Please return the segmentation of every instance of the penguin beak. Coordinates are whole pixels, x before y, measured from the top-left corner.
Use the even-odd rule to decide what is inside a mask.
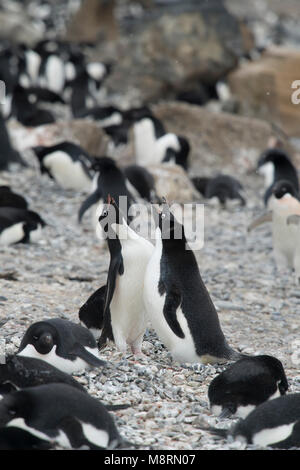
[[[232,413],[229,408],[223,408],[223,409],[219,416],[217,417],[221,419],[229,418],[232,414]]]

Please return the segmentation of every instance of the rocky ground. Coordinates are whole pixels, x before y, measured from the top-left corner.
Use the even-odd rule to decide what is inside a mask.
[[[245,187],[248,201],[247,208],[222,210],[205,205],[205,241],[203,249],[196,253],[201,273],[218,311],[222,327],[229,342],[235,349],[248,353],[264,353],[274,355],[283,362],[292,392],[300,392],[299,358],[297,352],[300,322],[300,287],[295,286],[292,273],[278,274],[272,257],[270,226],[266,225],[247,235],[246,227],[253,218],[262,211],[262,181],[259,176],[246,174],[241,170],[240,178]],[[20,172],[18,168],[1,174],[1,179],[26,196],[32,209],[38,211],[49,225],[45,228],[42,239],[36,244],[0,247],[0,320],[8,321],[0,330],[6,341],[6,353],[15,352],[26,329],[33,322],[51,317],[62,317],[78,322],[78,309],[93,291],[105,282],[109,261],[109,254],[96,240],[87,214],[81,227],[77,222],[77,211],[85,195],[63,190],[45,176],[40,176],[33,159],[28,156],[32,167]],[[90,394],[107,403],[130,403],[132,407],[115,413],[116,423],[123,437],[139,445],[141,449],[240,449],[240,445],[218,439],[199,429],[205,416],[211,424],[223,427],[231,426],[232,420],[220,420],[210,417],[207,395],[208,385],[222,367],[173,363],[170,355],[149,325],[143,345],[144,358],[137,361],[131,354],[123,356],[113,347],[107,347],[102,354],[109,364],[106,370],[91,370],[77,377],[87,388]],[[223,170],[233,173],[233,167],[227,166]]]

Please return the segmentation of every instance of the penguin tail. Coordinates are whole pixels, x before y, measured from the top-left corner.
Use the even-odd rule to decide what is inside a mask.
[[[106,404],[104,405],[107,411],[115,411],[129,409],[127,408],[131,407],[131,404],[123,404],[117,405],[119,404],[112,405]]]
[[[217,428],[209,426],[207,427],[203,425],[204,426],[197,426],[197,428],[201,430],[220,437],[221,438],[225,439],[227,438],[229,433],[228,429],[222,428]]]

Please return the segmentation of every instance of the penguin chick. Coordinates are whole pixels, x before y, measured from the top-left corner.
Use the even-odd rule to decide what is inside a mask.
[[[265,401],[272,399],[285,394],[288,389],[288,384],[282,364],[277,358],[265,355],[249,357],[243,358],[231,365],[224,371],[212,380],[209,386],[208,392],[208,396],[212,413],[222,418],[231,416],[244,418],[257,406]]]
[[[35,242],[40,238],[42,229],[46,224],[44,221],[36,212],[23,209],[19,209],[14,207],[0,207],[0,245],[8,245],[18,243],[28,243]]]
[[[71,142],[65,141],[49,147],[40,146],[32,148],[39,161],[41,173],[47,173],[51,178],[55,180],[58,185],[65,189],[71,189],[79,191],[90,191],[92,183],[92,178],[89,169],[91,158],[81,147]]]
[[[127,224],[124,216],[113,199],[109,196],[107,202],[99,219],[102,228],[107,234],[108,245],[110,254],[110,262],[106,286],[103,319],[103,327],[98,344],[100,349],[106,344],[107,340],[113,340],[120,351],[125,353],[129,344],[133,354],[141,354],[141,345],[146,327],[145,312],[143,301],[143,290],[145,270],[154,248],[152,244],[132,230]]]
[[[257,173],[265,177],[265,185],[266,191],[264,197],[265,206],[267,206],[272,193],[273,187],[275,183],[281,180],[289,181],[294,187],[297,194],[299,194],[299,180],[297,171],[288,155],[284,150],[276,148],[271,148],[263,152],[258,161],[257,166]]]
[[[70,374],[81,370],[90,365],[95,367],[104,366],[106,363],[99,359],[96,343],[91,333],[85,328],[70,321],[58,318],[55,318],[34,323],[26,331],[17,354],[21,356],[32,357],[44,360],[62,371]]]
[[[253,444],[262,447],[271,447],[277,449],[287,449],[300,446],[300,393],[289,394],[264,402],[254,409],[246,418],[241,420],[229,430],[213,428],[203,429],[224,438],[231,436],[236,440],[245,444]]]
[[[4,427],[12,426],[26,431],[39,438],[69,449],[77,449],[81,448],[96,449],[116,448],[125,444],[116,427],[113,419],[104,406],[96,399],[68,385],[62,384],[47,384],[14,392],[5,396],[0,402],[0,426]]]
[[[103,315],[105,298],[106,284],[95,291],[81,307],[79,311],[79,318],[86,328],[90,330],[96,340],[98,340],[101,334],[101,331],[103,327]]]
[[[228,345],[221,328],[216,310],[201,277],[196,259],[192,250],[188,249],[183,226],[176,220],[166,204],[163,204],[163,211],[155,215],[156,229],[156,246],[146,269],[144,287],[144,301],[147,314],[159,338],[169,350],[175,360],[182,362],[192,362],[211,363],[237,359],[243,357]]]
[[[213,178],[195,177],[191,179],[196,189],[208,199],[217,198],[220,204],[224,207],[228,200],[238,200],[241,206],[245,206],[246,202],[244,198],[241,193],[243,187],[240,182],[236,179],[230,176],[226,175],[219,175]]]

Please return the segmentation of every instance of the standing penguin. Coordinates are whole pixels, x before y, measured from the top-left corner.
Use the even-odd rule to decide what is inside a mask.
[[[271,196],[269,199],[269,206],[271,211],[252,222],[248,229],[250,231],[262,223],[268,221],[272,221],[272,232],[273,252],[277,267],[279,270],[283,268],[288,267],[295,270],[296,284],[300,279],[300,254],[299,231],[297,226],[290,217],[300,215],[300,203],[298,193],[293,184],[288,181],[282,180],[273,185]]]
[[[120,196],[126,197],[127,209],[126,217],[130,220],[129,213],[130,206],[135,203],[135,201],[132,195],[126,186],[126,179],[122,171],[113,159],[109,157],[95,158],[95,162],[92,167],[96,173],[93,183],[94,190],[83,203],[80,208],[78,217],[80,222],[85,212],[92,206],[94,206],[93,225],[95,227],[98,238],[102,239],[103,235],[101,232],[101,228],[98,222],[99,216],[101,215],[104,202],[107,200],[109,193],[112,198],[120,204]]]
[[[63,189],[71,189],[81,191],[88,191],[91,189],[92,179],[89,169],[90,161],[90,157],[80,146],[68,141],[60,142],[62,143],[47,147],[43,146],[33,147],[33,150],[39,161],[41,172],[46,173],[60,185]]]
[[[186,248],[186,240],[183,226],[177,222],[165,203],[162,212],[155,214],[156,223],[158,222],[156,230],[156,246],[145,273],[144,294],[144,300],[147,314],[159,338],[170,351],[175,360],[183,362],[193,362],[210,363],[238,359],[243,356],[234,351],[227,343],[221,328],[216,310],[200,275],[199,269],[193,252]]]
[[[264,197],[264,202],[267,207],[273,188],[275,183],[281,180],[289,181],[294,187],[297,193],[299,193],[299,180],[297,171],[287,153],[281,149],[271,148],[262,153],[257,164],[257,173],[265,177],[265,185],[266,191]]]
[[[106,363],[99,359],[96,343],[92,335],[87,329],[82,326],[66,320],[58,318],[54,318],[34,323],[27,330],[21,342],[18,355],[37,358],[45,361],[64,372],[69,374],[83,369],[90,365],[95,367],[104,366]]]
[[[133,354],[140,354],[144,332],[146,328],[145,317],[145,310],[143,302],[143,287],[145,270],[154,249],[153,245],[130,228],[114,200],[109,195],[108,200],[99,219],[102,228],[107,235],[110,258],[110,262],[106,286],[103,316],[103,329],[98,344],[100,349],[106,344],[107,340],[113,340],[120,351],[125,352],[129,344]]]
[[[288,388],[288,384],[282,364],[277,358],[265,355],[249,357],[243,358],[228,367],[228,368],[213,379],[209,386],[208,392],[208,396],[212,413],[222,418],[231,416],[244,418],[256,407],[265,401],[272,399],[285,394]]]

